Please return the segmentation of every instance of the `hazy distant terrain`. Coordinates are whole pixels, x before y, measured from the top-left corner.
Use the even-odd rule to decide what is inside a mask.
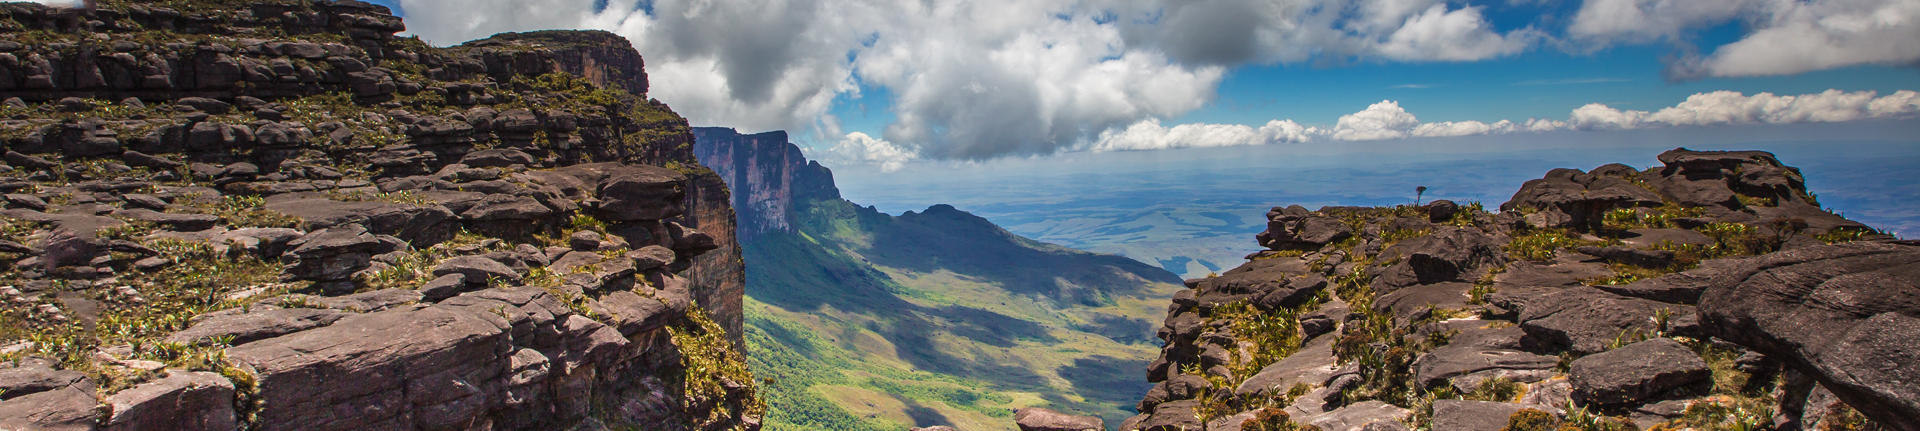
[[[1556,167],[1590,169],[1606,163],[1622,163],[1642,168],[1657,164],[1654,156],[1670,146],[1593,149],[1559,149],[1459,155],[1358,156],[1271,160],[1236,152],[1217,160],[1190,160],[1101,172],[1073,171],[1052,174],[1040,168],[988,175],[954,175],[925,180],[901,174],[841,175],[840,187],[848,198],[893,214],[937,203],[952,203],[1022,236],[1090,251],[1121,254],[1192,278],[1240,264],[1243,255],[1259,249],[1251,238],[1264,228],[1264,213],[1275,204],[1299,204],[1311,209],[1326,205],[1388,205],[1412,202],[1416,186],[1428,186],[1425,198],[1483,202],[1490,211],[1509,198],[1520,184]],[[1801,168],[1809,186],[1823,205],[1850,218],[1909,237],[1920,233],[1920,184],[1911,180],[1920,172],[1920,143],[1796,142],[1691,146],[1696,149],[1761,149],[1775,152],[1785,164]],[[1247,166],[1265,162],[1293,167]]]

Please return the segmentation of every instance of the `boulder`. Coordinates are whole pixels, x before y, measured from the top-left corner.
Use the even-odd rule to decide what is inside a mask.
[[[1103,419],[1092,416],[1071,415],[1053,410],[1039,407],[1028,407],[1017,410],[1014,415],[1015,422],[1022,431],[1102,431],[1106,430]]]
[[[1636,332],[1643,336],[1655,335],[1659,331],[1654,318],[1664,310],[1669,316],[1670,324],[1695,313],[1692,306],[1663,303],[1644,299],[1626,297],[1587,287],[1574,287],[1562,289],[1533,300],[1520,313],[1521,328],[1526,331],[1528,344],[1534,348],[1545,351],[1567,350],[1580,354],[1591,354],[1605,351],[1610,342]]]
[[[370,266],[372,253],[382,243],[358,223],[312,231],[288,244],[294,248],[282,259],[291,260],[285,270],[286,274],[294,278],[326,281],[345,280]]]
[[[105,401],[105,417],[101,422],[101,430],[109,431],[177,430],[186,431],[226,431],[236,429],[237,422],[234,407],[235,386],[219,374],[208,372],[191,372],[184,370],[168,370],[165,378],[141,384],[114,394]]]
[[[1608,351],[1586,356],[1572,362],[1569,373],[1573,399],[1582,404],[1618,405],[1635,403],[1685,387],[1706,381],[1711,375],[1706,363],[1687,347],[1669,338],[1655,338]]]
[[[405,304],[415,303],[423,299],[422,291],[412,289],[392,288],[341,296],[314,298],[312,301],[329,309],[353,312],[374,312]]]
[[[1920,281],[1920,244],[1910,241],[1861,242],[1791,249],[1740,262],[1715,278],[1700,298],[1702,329],[1709,335],[1736,343],[1813,377],[1842,400],[1882,425],[1905,431],[1920,430],[1920,423],[1909,421],[1920,414],[1920,367],[1920,332]]]
[[[1275,250],[1298,249],[1316,249],[1329,243],[1346,239],[1354,234],[1350,226],[1336,218],[1318,215],[1301,216],[1283,211],[1279,216],[1270,219],[1268,230],[1257,236],[1262,245]]]
[[[1478,230],[1444,226],[1429,235],[1402,241],[1382,251],[1377,259],[1382,261],[1401,260],[1396,264],[1389,267],[1372,283],[1376,293],[1385,294],[1406,286],[1453,281],[1471,282],[1477,280],[1487,271],[1505,264],[1507,255],[1494,241],[1492,237]]]
[[[633,260],[633,264],[636,271],[645,271],[666,266],[677,260],[674,251],[656,245],[652,245],[628,252],[626,256]]]
[[[1138,429],[1155,431],[1168,430],[1195,431],[1202,429],[1203,424],[1194,410],[1200,406],[1200,402],[1196,400],[1180,400],[1159,404],[1148,417],[1137,424]]]
[[[460,273],[449,273],[435,278],[419,287],[419,291],[425,300],[437,301],[455,296],[467,290],[469,286],[464,275]]]

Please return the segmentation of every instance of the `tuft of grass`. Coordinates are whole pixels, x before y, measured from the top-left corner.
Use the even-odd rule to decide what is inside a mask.
[[[1516,260],[1541,261],[1549,261],[1556,258],[1558,249],[1589,245],[1604,246],[1605,242],[1579,239],[1577,235],[1561,229],[1533,229],[1515,237],[1504,247],[1510,257]]]

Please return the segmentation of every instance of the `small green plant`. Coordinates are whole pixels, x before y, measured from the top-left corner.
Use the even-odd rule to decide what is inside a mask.
[[[1518,411],[1509,416],[1507,425],[1500,431],[1558,431],[1563,421],[1550,412],[1529,408]]]
[[[1584,240],[1564,230],[1554,229],[1534,229],[1513,238],[1505,247],[1510,257],[1516,260],[1541,261],[1549,261],[1555,258],[1559,249],[1587,245],[1605,245],[1605,242]]]
[[[1870,235],[1883,234],[1880,232],[1870,228],[1864,228],[1843,226],[1831,229],[1826,232],[1814,235],[1815,238],[1827,244],[1833,244],[1859,241],[1864,239]]]

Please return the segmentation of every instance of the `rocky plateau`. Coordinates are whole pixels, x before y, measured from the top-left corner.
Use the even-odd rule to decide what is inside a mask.
[[[0,430],[250,430],[758,429],[763,410],[742,356],[740,307],[744,279],[729,194],[719,176],[695,162],[687,120],[649,98],[642,60],[625,39],[602,31],[508,33],[443,49],[395,34],[406,26],[385,7],[352,0],[106,0],[82,9],[0,2],[0,193],[0,302]]]

